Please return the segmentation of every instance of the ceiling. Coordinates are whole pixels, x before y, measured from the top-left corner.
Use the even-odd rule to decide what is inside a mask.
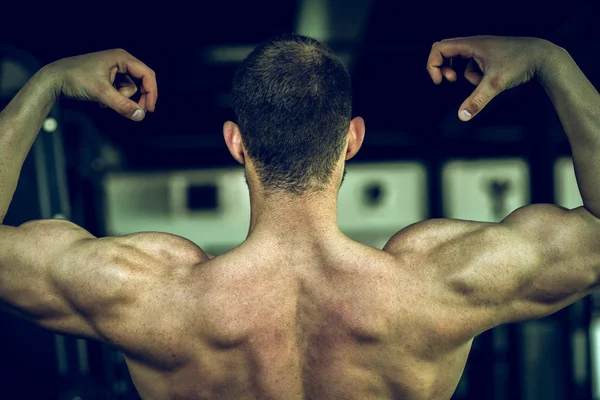
[[[108,23],[93,18],[77,19],[71,24],[32,22],[25,28],[17,17],[4,24],[0,43],[27,50],[44,63],[67,56],[117,47],[124,48],[154,69],[157,74],[160,94],[156,112],[140,124],[128,121],[113,113],[93,105],[64,101],[62,107],[75,109],[89,116],[100,130],[123,150],[128,169],[192,168],[233,163],[222,141],[221,128],[224,121],[233,117],[229,107],[230,82],[238,61],[256,44],[274,35],[294,31],[309,33],[311,28],[348,62],[353,77],[355,114],[366,117],[367,135],[360,159],[409,157],[449,143],[465,146],[473,141],[485,147],[485,140],[475,134],[487,127],[522,125],[524,120],[532,118],[531,102],[547,102],[537,88],[516,89],[501,96],[472,123],[462,124],[456,118],[457,107],[473,88],[464,82],[436,86],[431,83],[425,70],[425,62],[432,43],[443,38],[484,34],[544,37],[568,49],[594,84],[600,82],[596,77],[600,64],[595,60],[600,39],[600,31],[595,20],[597,7],[578,0],[559,7],[541,8],[538,3],[522,2],[517,8],[507,2],[477,4],[417,2],[410,3],[388,0],[322,1],[316,0],[270,1],[261,2],[233,1],[183,8],[174,6],[164,12],[156,10],[146,16],[115,12]],[[506,141],[516,143],[522,139],[517,136]]]

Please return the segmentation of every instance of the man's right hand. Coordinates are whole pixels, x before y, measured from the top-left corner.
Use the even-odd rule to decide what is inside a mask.
[[[455,57],[461,57],[471,59],[464,74],[467,80],[477,86],[473,93],[463,103],[459,109],[459,118],[464,121],[468,121],[478,113],[499,93],[527,82],[539,73],[545,61],[552,53],[552,49],[558,47],[545,40],[534,38],[500,37],[489,36],[477,36],[462,38],[448,39],[437,42],[432,47],[427,64],[427,69],[434,83],[439,85],[444,77],[453,83],[457,79],[457,75],[453,68],[445,63]]]
[[[116,49],[62,59],[46,66],[42,71],[52,78],[57,94],[80,100],[97,102],[114,110],[125,117],[138,121],[143,119],[146,111],[154,111],[157,98],[157,86],[155,74],[153,70],[124,50]],[[138,104],[129,99],[138,90],[132,79],[141,80],[141,96]]]

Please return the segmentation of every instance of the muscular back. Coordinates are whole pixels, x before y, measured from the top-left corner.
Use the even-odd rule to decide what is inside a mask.
[[[177,304],[166,304],[178,317],[181,328],[156,343],[158,351],[148,350],[150,357],[127,358],[136,387],[144,399],[253,399],[257,398],[278,399],[435,399],[451,397],[466,362],[470,341],[444,352],[439,344],[441,337],[435,307],[423,300],[425,267],[416,255],[400,257],[345,240],[330,248],[320,245],[293,257],[263,248],[260,252],[250,242],[229,253],[197,265],[190,269],[184,285],[173,286],[172,291],[186,293]],[[171,366],[152,365],[152,357],[166,347],[174,347],[174,358],[182,361]]]
[[[401,230],[381,251],[356,243],[340,234],[323,234],[313,241],[303,238],[262,240],[252,236],[233,251],[213,259],[186,239],[166,234],[146,233],[98,240],[72,223],[61,221],[38,221],[17,228],[0,226],[0,306],[53,331],[106,341],[124,352],[136,387],[144,399],[393,399],[450,399],[463,371],[473,337],[497,325],[546,316],[590,293],[600,282],[599,221],[584,209],[567,210],[547,205],[533,205],[516,211],[499,224],[446,220],[430,220]]]
[[[306,399],[442,399],[451,397],[463,371],[474,336],[498,324],[546,316],[584,296],[597,286],[599,257],[593,242],[598,233],[598,222],[582,209],[569,211],[550,206],[540,205],[517,210],[501,224],[492,224],[446,220],[431,220],[408,228],[395,235],[382,252],[342,237],[290,252],[249,241],[231,252],[192,267],[183,287],[174,286],[172,290],[189,292],[180,306],[185,327],[175,335],[183,362],[176,368],[163,370],[129,359],[132,375],[139,391],[147,399],[245,398]]]

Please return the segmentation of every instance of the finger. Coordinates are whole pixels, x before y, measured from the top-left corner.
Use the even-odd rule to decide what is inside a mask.
[[[436,42],[432,47],[428,58],[427,65],[427,70],[431,78],[436,85],[441,83],[443,78],[442,79],[442,74],[440,68],[443,65],[444,61],[442,54],[439,51],[437,47],[440,44]]]
[[[473,37],[457,37],[459,38],[446,39],[441,41],[437,43],[438,51],[446,58],[460,57],[469,58],[473,58],[474,52],[472,45],[473,41]]]
[[[459,109],[459,118],[463,121],[468,121],[476,115],[496,96],[502,91],[494,89],[494,85],[490,84],[490,80],[486,75],[473,92],[462,104]]]
[[[442,74],[447,80],[451,82],[455,82],[457,78],[457,75],[453,68],[445,66],[440,69]]]
[[[139,89],[142,94],[138,102],[138,105],[143,108],[146,109],[148,108],[146,107],[147,101],[147,96],[146,98],[147,93],[145,93],[145,89],[143,87]]]
[[[114,83],[117,77],[118,71],[118,67],[113,67],[115,68],[111,68],[109,72],[109,77],[111,84],[115,84]]]
[[[467,39],[454,39],[435,43],[430,52],[427,63],[427,69],[434,83],[439,84],[442,80],[442,66],[444,66],[444,60],[459,56],[464,57],[473,57],[473,50],[469,45]]]
[[[126,117],[136,121],[142,121],[145,115],[145,109],[137,104],[135,102],[124,96],[115,88],[111,85],[107,84],[100,92],[99,97],[100,102]]]
[[[117,89],[119,93],[128,98],[130,98],[137,92],[137,88],[134,84],[134,86],[128,86],[122,87]],[[144,108],[144,107],[140,105],[140,107]]]
[[[137,92],[138,88],[130,77],[125,75],[123,79],[119,80],[116,84],[116,87],[119,92],[120,93],[124,96],[128,98],[130,98]]]
[[[465,71],[464,75],[467,80],[474,85],[478,85],[481,81],[483,77],[483,74],[475,61],[471,60],[468,64]]]
[[[143,63],[123,50],[123,52],[126,56],[120,59],[118,64],[119,66],[119,72],[126,73],[137,79],[142,81],[141,89],[144,104],[141,99],[139,105],[139,106],[153,112],[155,108],[156,101],[158,96],[158,92],[156,78],[154,71],[152,70]]]
[[[111,70],[111,82],[114,82],[113,86],[117,89],[119,93],[128,98],[131,98],[137,91],[137,87],[128,75],[118,74],[122,76],[117,77],[117,70],[115,67],[114,74]],[[100,103],[99,104],[101,108],[107,108],[106,104]]]

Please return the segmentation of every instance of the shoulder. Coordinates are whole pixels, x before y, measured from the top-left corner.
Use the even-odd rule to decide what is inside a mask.
[[[185,283],[198,265],[208,260],[209,256],[192,242],[179,236],[155,232],[138,233],[117,237],[109,237],[95,238],[91,235],[81,233],[82,229],[68,222],[41,222],[29,227],[33,229],[57,229],[65,236],[69,231],[76,239],[67,247],[58,250],[53,257],[52,275],[64,292],[68,292],[70,301],[83,311],[99,317],[113,305],[133,304],[150,293],[163,293],[167,288],[172,291],[182,291],[185,287]]]
[[[158,260],[169,261],[186,261],[193,264],[197,264],[208,260],[214,257],[204,251],[195,243],[183,237],[171,234],[158,232],[142,232],[123,236],[114,239],[115,245],[126,250],[133,250],[137,252],[152,255]]]
[[[198,310],[194,290],[194,272],[199,264],[209,260],[209,256],[193,242],[175,235],[153,232],[144,232],[113,238],[97,239],[95,250],[88,252],[89,256],[100,261],[95,285],[91,291],[102,291],[103,295],[91,296],[89,290],[81,303],[89,312],[98,331],[104,340],[120,349],[131,359],[154,367],[163,368],[179,365],[186,359],[189,348],[185,339],[191,323],[195,317],[188,310]]]
[[[200,247],[191,241],[180,236],[159,232],[141,232],[118,237],[108,237],[96,238],[84,229],[70,221],[57,219],[35,220],[24,223],[17,228],[3,227],[5,229],[12,229],[11,236],[15,238],[19,238],[35,240],[38,247],[47,245],[67,244],[92,256],[107,255],[112,255],[120,253],[124,256],[135,252],[155,255],[157,259],[161,258],[168,259],[177,258],[200,263],[213,257],[203,251]]]
[[[425,253],[432,251],[443,244],[458,238],[464,235],[494,225],[489,223],[442,218],[422,221],[408,226],[398,232],[388,241],[382,250],[392,253],[403,253],[407,251]]]

